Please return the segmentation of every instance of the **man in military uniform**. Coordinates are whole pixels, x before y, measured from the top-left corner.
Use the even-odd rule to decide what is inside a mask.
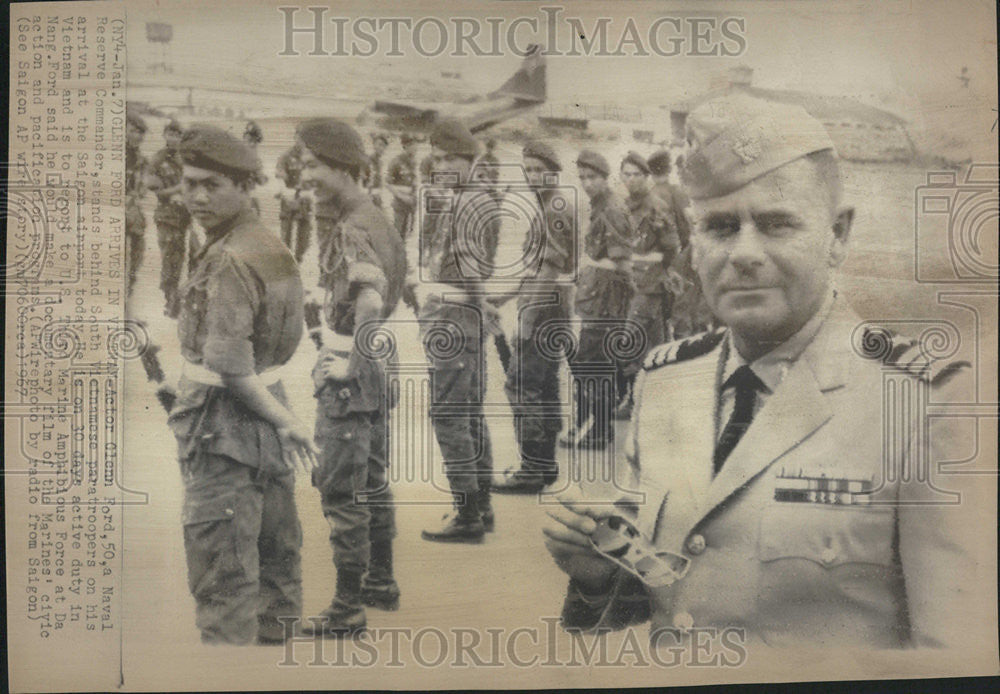
[[[131,295],[144,256],[146,220],[139,203],[145,191],[143,178],[147,163],[140,151],[141,144],[147,129],[145,121],[133,112],[126,112],[126,151],[125,172],[126,176],[125,225],[127,296]]]
[[[243,141],[255,154],[263,140],[263,131],[259,124],[253,120],[249,120],[246,125],[243,135]],[[260,169],[256,174],[255,185],[262,185],[267,182],[267,178]],[[254,212],[259,216],[260,214],[260,206],[257,197],[251,197],[251,206]]]
[[[621,379],[618,355],[614,354],[613,344],[618,342],[616,334],[625,330],[623,317],[627,315],[634,288],[631,272],[633,233],[626,206],[611,189],[608,182],[610,167],[606,159],[597,152],[584,149],[576,160],[582,188],[590,200],[590,225],[584,240],[584,254],[581,260],[574,308],[582,321],[576,353],[570,364],[575,380],[574,388],[577,401],[574,427],[563,443],[602,449],[614,440],[614,414],[618,384]]]
[[[887,428],[882,404],[894,389],[923,391],[934,403],[963,402],[972,385],[968,362],[933,365],[920,346],[869,353],[871,340],[845,299],[835,291],[832,275],[845,259],[853,210],[842,205],[837,156],[823,126],[801,108],[735,95],[704,104],[687,117],[694,148],[683,173],[699,222],[692,238],[695,262],[709,305],[728,329],[664,346],[649,354],[639,381],[630,454],[635,480],[646,497],[631,520],[641,537],[672,557],[673,581],[642,582],[591,548],[590,536],[615,508],[587,503],[588,492],[554,509],[545,531],[547,547],[571,579],[563,616],[567,628],[614,628],[651,619],[653,646],[682,647],[698,628],[737,628],[745,646],[872,649],[918,646],[991,648],[995,658],[995,624],[983,631],[981,614],[995,614],[995,552],[978,532],[982,526],[995,527],[996,475],[941,474],[938,465],[968,459],[960,422],[914,409],[896,413]]]
[[[429,154],[421,160],[419,167],[420,180],[423,185],[430,185],[432,182],[432,177],[435,159],[433,154]]]
[[[670,180],[672,168],[671,163],[671,155],[668,150],[662,149],[655,152],[648,158],[647,162],[652,180],[652,192],[666,204],[670,212],[671,220],[677,230],[681,248],[685,248],[689,244],[690,232],[690,225],[686,211],[690,204],[688,197],[679,186],[674,185]]]
[[[521,467],[493,489],[502,493],[536,493],[558,478],[558,469],[555,455],[556,439],[561,428],[561,402],[559,384],[560,360],[553,355],[553,349],[543,349],[544,325],[568,321],[572,273],[575,267],[576,239],[576,214],[575,201],[567,199],[563,189],[557,185],[557,177],[562,168],[558,156],[548,144],[540,141],[528,141],[522,150],[523,164],[528,183],[537,194],[540,214],[534,218],[524,243],[524,258],[538,263],[536,272],[523,280],[518,292],[518,330],[505,386],[505,390],[515,416],[515,433],[521,454]],[[509,297],[500,297],[492,302],[499,306]]]
[[[206,243],[182,291],[178,330],[184,364],[176,402],[167,421],[177,437],[184,488],[183,522],[189,586],[197,605],[196,621],[204,642],[239,644],[280,642],[285,636],[281,618],[301,615],[301,530],[295,508],[293,470],[297,463],[307,469],[315,465],[315,450],[309,430],[290,412],[278,369],[292,358],[302,335],[302,287],[296,263],[275,234],[264,228],[250,207],[250,193],[260,161],[246,145],[221,129],[208,125],[192,125],[181,140],[183,201],[206,232]]]
[[[444,460],[445,470],[455,501],[455,512],[445,516],[440,527],[423,530],[422,537],[429,541],[479,543],[494,521],[490,498],[493,465],[492,447],[482,407],[485,391],[484,314],[490,312],[481,295],[483,282],[492,272],[499,232],[494,198],[480,188],[468,185],[479,146],[466,126],[456,119],[441,119],[430,136],[436,176],[443,185],[426,204],[420,236],[422,281],[415,286],[421,332],[431,369],[432,396],[431,419]]]
[[[633,236],[632,271],[636,289],[628,310],[629,328],[634,331],[636,340],[644,342],[647,350],[667,340],[672,297],[668,274],[668,269],[679,249],[679,239],[672,211],[662,199],[652,193],[649,187],[649,166],[642,156],[631,150],[621,163],[620,174],[628,194],[626,199]],[[617,418],[627,420],[631,417],[633,398],[633,385],[644,356],[644,350],[633,359],[623,360]]]
[[[317,400],[316,441],[321,449],[320,464],[313,473],[313,485],[320,491],[322,511],[330,526],[330,537],[337,574],[335,595],[330,606],[304,630],[334,635],[356,632],[367,626],[364,604],[390,610],[398,609],[400,591],[393,576],[392,539],[395,533],[394,511],[388,476],[386,358],[378,354],[377,339],[372,334],[394,310],[399,300],[406,271],[402,240],[359,184],[366,159],[361,137],[352,127],[331,118],[303,122],[296,131],[303,162],[302,182],[316,197],[317,226],[331,239],[322,258],[324,299],[323,311],[327,326],[313,375]]]
[[[395,226],[402,238],[406,239],[412,230],[416,200],[417,184],[417,164],[415,158],[417,139],[409,134],[403,134],[400,139],[403,151],[390,162],[386,178],[387,187],[393,197],[392,204]]]
[[[709,330],[714,321],[701,290],[697,274],[691,266],[690,235],[690,224],[687,211],[691,203],[683,190],[671,182],[671,153],[662,148],[649,157],[648,162],[653,182],[653,193],[666,203],[670,211],[670,217],[675,223],[680,243],[680,251],[667,271],[673,297],[670,321],[671,333],[674,340]]]
[[[158,152],[151,161],[146,177],[146,186],[156,194],[157,206],[154,212],[154,221],[157,227],[157,238],[161,254],[161,277],[160,286],[165,298],[164,314],[171,318],[176,318],[179,311],[179,285],[184,268],[188,231],[191,218],[182,200],[181,191],[181,178],[183,166],[178,148],[183,131],[179,123],[172,119],[164,128],[165,147]]]
[[[279,218],[281,229],[281,237],[286,246],[292,251],[297,263],[301,263],[309,244],[311,228],[312,209],[310,197],[302,195],[301,174],[303,166],[301,159],[302,154],[300,145],[296,144],[280,156],[276,164],[276,175],[292,193],[291,197],[285,190],[275,195],[279,200]]]
[[[376,206],[380,208],[383,206],[382,192],[383,182],[382,160],[390,139],[383,133],[373,133],[372,138],[373,152],[368,161],[366,168],[363,173],[363,186],[368,192]]]

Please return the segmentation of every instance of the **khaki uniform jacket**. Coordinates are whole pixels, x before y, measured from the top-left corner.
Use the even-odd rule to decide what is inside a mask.
[[[631,447],[635,488],[645,495],[639,506],[637,527],[661,549],[683,554],[691,560],[687,575],[667,588],[647,589],[622,570],[610,600],[584,600],[572,582],[563,617],[565,627],[619,627],[650,617],[653,637],[659,631],[705,627],[745,629],[748,643],[787,647],[887,648],[995,643],[995,627],[984,631],[976,625],[996,624],[996,477],[990,474],[956,475],[953,470],[969,471],[977,453],[974,420],[928,416],[922,407],[964,401],[972,391],[970,366],[965,361],[921,370],[918,346],[888,365],[857,350],[860,320],[839,301],[817,334],[765,402],[716,478],[712,479],[712,460],[717,430],[717,385],[729,345],[728,335],[705,355],[674,362],[688,340],[653,350],[638,381]]]

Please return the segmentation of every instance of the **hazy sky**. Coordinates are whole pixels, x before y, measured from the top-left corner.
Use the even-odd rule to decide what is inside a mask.
[[[743,18],[746,51],[738,57],[549,57],[549,100],[652,105],[669,102],[706,90],[710,77],[742,62],[754,68],[756,85],[848,95],[909,112],[955,100],[994,104],[996,100],[996,45],[994,4],[985,0],[963,1],[883,0],[876,2],[780,2],[730,3],[618,2],[614,3],[566,2],[557,24],[559,41],[565,48],[571,28],[566,18],[579,18],[588,30],[600,16],[609,16],[608,41],[618,42],[630,16],[642,35],[660,17]],[[403,40],[406,58],[385,57],[386,41],[372,58],[306,56],[307,40],[299,38],[303,56],[278,57],[284,41],[284,19],[276,7],[293,3],[224,2],[206,8],[207,3],[162,2],[150,4],[128,3],[130,79],[150,80],[145,68],[157,49],[145,40],[146,21],[167,21],[175,27],[170,52],[176,75],[212,81],[215,74],[236,75],[291,87],[301,82],[337,84],[339,75],[369,74],[373,92],[381,87],[380,77],[437,76],[441,70],[459,70],[470,87],[483,91],[493,88],[518,66],[519,58],[509,53],[501,57],[421,57]],[[545,39],[546,16],[539,8],[561,3],[487,2],[342,2],[334,3],[326,17],[392,16],[397,17],[505,17],[505,28],[518,16],[537,19],[540,39]],[[530,29],[522,24],[517,36],[523,43],[530,39]],[[959,78],[962,66],[968,67],[969,87],[963,87]],[[303,25],[312,18],[302,9],[295,20]],[[327,25],[327,42],[335,41],[333,24]],[[427,30],[428,43],[434,44],[435,31]]]

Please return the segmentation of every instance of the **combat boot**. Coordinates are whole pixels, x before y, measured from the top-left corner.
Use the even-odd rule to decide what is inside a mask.
[[[546,486],[553,483],[558,476],[558,469],[554,458],[555,452],[555,439],[548,439],[541,441],[522,441],[523,452],[522,469],[512,473],[501,482],[492,486],[497,493],[518,494],[537,494]]]
[[[336,594],[329,607],[316,616],[308,618],[302,628],[303,633],[318,636],[349,637],[366,630],[366,615],[361,600],[361,573],[355,570],[347,570],[338,568]]]
[[[495,528],[495,516],[491,500],[491,481],[484,484],[482,482],[477,492],[477,501],[481,519],[486,533],[494,532]]]
[[[456,496],[464,496],[464,500],[456,503],[456,511],[443,516],[441,528],[424,530],[421,534],[422,538],[429,541],[479,544],[483,542],[485,529],[474,492]]]
[[[365,606],[387,611],[393,611],[398,610],[400,601],[400,589],[393,577],[392,550],[391,540],[372,541],[370,557],[369,570],[361,583],[361,600]]]

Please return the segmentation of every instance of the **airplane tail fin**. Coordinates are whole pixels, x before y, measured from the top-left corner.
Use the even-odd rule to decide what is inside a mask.
[[[528,51],[520,68],[498,89],[490,94],[491,97],[506,97],[537,103],[543,103],[546,99],[546,67],[544,57],[540,46],[536,44],[529,45]]]

